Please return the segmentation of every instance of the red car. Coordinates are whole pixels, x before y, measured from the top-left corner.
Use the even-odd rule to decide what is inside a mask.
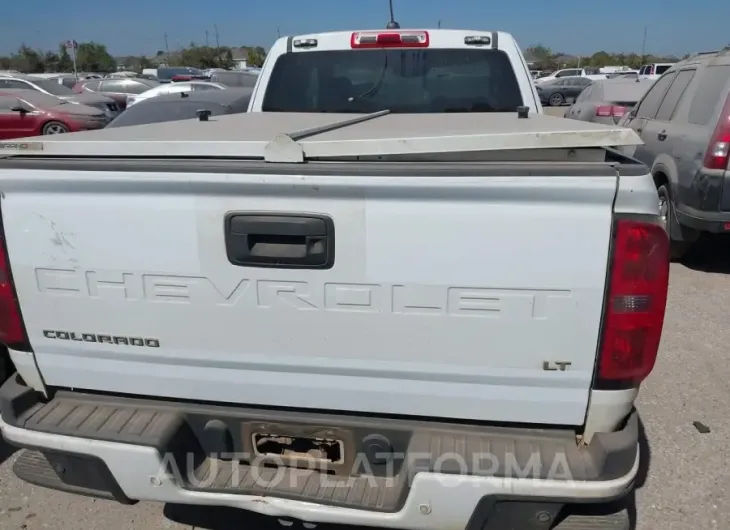
[[[13,90],[0,92],[0,140],[10,139],[88,130],[100,129],[108,125],[109,119],[100,109],[70,102],[34,90]]]
[[[171,82],[180,82],[197,80],[210,81],[210,76],[194,75],[184,75],[175,75],[171,77]]]

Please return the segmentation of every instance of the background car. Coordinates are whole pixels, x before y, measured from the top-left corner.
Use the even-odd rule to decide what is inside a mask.
[[[602,81],[595,81],[581,92],[573,104],[565,113],[565,117],[584,121],[614,125],[638,103],[654,82],[650,80],[642,80],[619,77]]]
[[[631,154],[650,168],[657,186],[661,214],[670,237],[671,253],[674,260],[683,258],[703,233],[729,233],[730,228],[730,47],[719,51],[698,54],[674,65],[661,76],[647,92],[637,106],[618,123],[633,129],[643,141]]]
[[[567,77],[544,83],[536,86],[537,92],[543,105],[556,106],[561,106],[567,103],[572,103],[584,89],[594,81],[585,77]]]
[[[204,81],[210,80],[209,76],[203,75],[190,75],[185,74],[181,75],[176,75],[171,78],[171,83],[175,83],[191,81],[197,80]]]
[[[654,63],[650,64],[642,65],[639,70],[639,79],[645,79],[656,80],[660,78],[666,71],[674,65],[674,63]]]
[[[157,76],[153,74],[149,74],[141,73],[143,74],[139,74],[135,77],[142,79],[143,79],[160,82]]]
[[[607,79],[607,74],[600,74],[596,68],[570,68],[568,69],[563,69],[542,75],[535,79],[535,84],[539,86],[545,83],[551,83],[558,79],[581,77],[587,78],[591,80]]]
[[[258,79],[258,72],[254,71],[224,71],[220,72],[212,72],[210,78],[211,82],[219,83],[231,87],[247,87],[252,88],[255,86]]]
[[[160,83],[155,81],[136,78],[129,78],[125,79],[95,79],[80,81],[72,90],[78,94],[83,93],[93,93],[107,96],[115,100],[122,110],[126,108],[127,104],[127,100],[129,96],[135,96],[159,85]]]
[[[205,77],[205,73],[201,69],[190,67],[159,67],[157,70],[157,76],[160,82],[164,83],[167,82],[171,82],[173,77],[178,76],[190,76]]]
[[[0,78],[0,90],[34,90],[69,101],[73,103],[96,107],[105,113],[112,120],[120,111],[119,105],[112,99],[98,94],[85,93],[77,94],[71,89],[59,83],[57,78],[49,78],[45,79],[32,76],[27,76],[20,75],[13,77],[8,77]]]
[[[116,71],[118,72],[113,72],[105,75],[104,78],[107,79],[122,79],[138,77],[138,73],[131,71]]]
[[[625,79],[635,79],[633,80],[639,79],[639,70],[627,70],[608,74],[608,79],[624,78]]]
[[[162,95],[174,93],[187,92],[193,92],[209,90],[226,90],[226,86],[218,83],[214,83],[203,81],[191,81],[187,82],[162,84],[146,91],[138,95],[130,95],[127,100],[127,108],[141,101]]]
[[[98,109],[79,104],[73,104],[61,99],[34,90],[15,90],[13,91],[0,91],[0,139],[9,139],[99,129],[105,127],[109,122],[108,117]]]
[[[107,126],[109,128],[123,127],[136,125],[196,118],[199,110],[208,110],[212,116],[240,113],[247,111],[252,92],[252,88],[230,88],[225,90],[203,91],[162,95],[142,101],[130,107]]]
[[[67,88],[72,89],[79,81],[78,77],[72,76],[60,76],[53,79],[53,81],[59,83]]]

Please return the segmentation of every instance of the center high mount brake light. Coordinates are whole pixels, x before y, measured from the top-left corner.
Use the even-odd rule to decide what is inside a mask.
[[[356,49],[379,48],[428,48],[430,41],[428,31],[394,31],[388,30],[386,31],[358,32],[352,33],[351,40],[351,48]]]

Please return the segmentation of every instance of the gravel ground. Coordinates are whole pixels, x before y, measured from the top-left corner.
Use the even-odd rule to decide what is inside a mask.
[[[726,528],[730,515],[730,448],[726,443],[730,438],[728,415],[730,408],[730,365],[726,359],[730,335],[727,316],[730,312],[730,240],[717,239],[703,245],[686,265],[672,264],[670,292],[664,335],[659,360],[653,373],[642,389],[638,406],[645,429],[644,452],[646,456],[636,495],[636,530],[708,530]],[[11,448],[0,447],[0,494],[0,529],[92,530],[106,528],[115,530],[212,529],[262,530],[279,527],[273,520],[235,510],[202,509],[148,504],[126,507],[105,501],[87,499],[31,486],[17,480],[10,471],[14,458]],[[699,433],[693,422],[700,422],[710,428],[710,433]]]

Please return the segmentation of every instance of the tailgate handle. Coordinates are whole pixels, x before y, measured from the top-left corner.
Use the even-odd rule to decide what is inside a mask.
[[[281,214],[232,212],[225,217],[225,240],[228,259],[233,265],[255,267],[312,269],[330,269],[334,263],[334,223],[330,217],[311,214]]]

